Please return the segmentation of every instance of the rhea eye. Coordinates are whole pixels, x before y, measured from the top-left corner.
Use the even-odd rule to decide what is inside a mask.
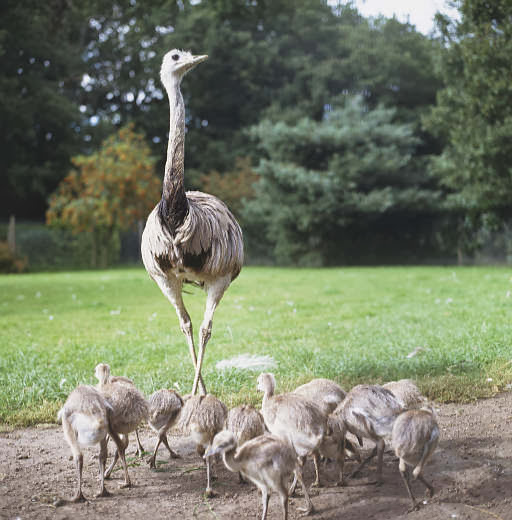
[[[179,60],[179,56],[178,54],[174,54],[173,56],[172,54],[172,60],[177,61]]]

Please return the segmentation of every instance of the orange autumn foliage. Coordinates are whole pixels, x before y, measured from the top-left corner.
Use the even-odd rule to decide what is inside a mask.
[[[72,162],[75,167],[61,182],[51,197],[46,216],[48,224],[69,227],[74,233],[93,232],[103,229],[119,231],[131,228],[138,220],[144,220],[153,208],[161,193],[161,182],[154,173],[155,159],[151,157],[149,148],[144,139],[144,135],[134,132],[134,124],[128,124],[103,142],[101,147],[97,152],[87,156],[82,155],[72,158]]]

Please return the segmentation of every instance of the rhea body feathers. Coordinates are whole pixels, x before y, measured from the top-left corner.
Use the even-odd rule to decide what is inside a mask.
[[[218,453],[222,455],[225,466],[231,471],[241,473],[258,487],[262,496],[262,520],[266,520],[270,494],[275,491],[279,496],[283,512],[283,520],[288,520],[288,482],[297,465],[295,453],[289,444],[276,436],[265,434],[254,437],[240,445],[231,431],[223,430],[216,435],[205,456],[206,458]]]
[[[113,383],[110,374],[110,365],[101,363],[96,366],[95,374],[99,382],[97,388],[99,392],[103,395],[110,406],[111,410],[109,417],[110,434],[114,439],[117,446],[113,460],[111,464],[105,473],[105,477],[109,477],[118,459],[121,458],[125,476],[125,481],[122,487],[130,487],[131,483],[126,463],[125,452],[129,442],[128,434],[136,429],[142,420],[146,419],[148,415],[148,404],[141,392],[132,384],[127,382],[128,378],[122,378]],[[119,434],[119,443],[115,439]]]
[[[84,385],[77,388],[69,395],[64,405],[58,413],[58,419],[62,421],[67,421],[72,429],[76,434],[76,440],[80,446],[91,446],[97,444],[105,438],[109,430],[109,426],[107,410],[113,410],[103,396],[92,387]]]
[[[255,437],[265,434],[265,425],[263,417],[260,412],[250,405],[242,405],[229,410],[226,422],[226,429],[234,434],[237,444],[240,445]]]
[[[182,331],[186,337],[195,370],[192,394],[196,393],[199,385],[202,395],[207,393],[201,374],[201,368],[206,345],[211,335],[212,322],[215,309],[230,283],[238,276],[243,264],[243,244],[242,231],[235,218],[224,203],[212,195],[196,191],[184,192],[185,108],[180,86],[183,76],[198,64],[205,60],[208,56],[194,56],[188,52],[173,50],[166,54],[163,60],[160,76],[169,98],[170,122],[166,164],[161,199],[148,217],[141,244],[142,258],[147,271],[176,309]],[[196,358],[191,321],[182,299],[181,291],[184,282],[195,282],[205,289],[207,296],[206,309],[199,333],[199,350]]]
[[[339,404],[344,400],[346,393],[336,382],[323,378],[317,378],[296,388],[293,393],[300,395],[316,403],[323,413],[328,415],[334,411]]]
[[[170,214],[161,200],[148,217],[142,240],[142,256],[145,267],[151,277],[172,276],[184,282],[197,282],[201,285],[207,285],[222,277],[229,276],[229,283],[239,274],[243,261],[243,246],[241,230],[233,215],[222,201],[212,195],[196,191],[190,191],[186,194],[187,210],[185,216],[174,230],[168,225],[170,219],[164,216]]]
[[[390,439],[394,422],[399,415],[404,411],[399,402],[390,390],[378,385],[357,385],[347,394],[344,400],[333,413],[343,421],[345,429],[360,439],[367,438],[375,441],[375,447],[369,456],[365,458],[353,472],[351,476],[355,476],[376,454],[378,458],[377,465],[377,482],[382,483],[382,466],[385,441]]]
[[[287,441],[294,449],[298,457],[305,457],[314,451],[319,445],[327,431],[327,418],[313,402],[297,394],[290,393],[275,395],[275,378],[273,374],[263,373],[258,378],[258,390],[264,392],[262,404],[262,414],[266,425],[271,433]]]
[[[258,390],[264,393],[262,403],[262,413],[266,426],[271,433],[289,444],[297,455],[298,461],[295,471],[294,481],[292,485],[293,490],[298,480],[301,485],[307,506],[302,510],[309,514],[314,509],[303,479],[303,465],[307,455],[317,453],[323,440],[327,433],[327,417],[314,403],[300,395],[292,393],[274,395],[276,383],[274,375],[270,373],[261,373],[258,377]],[[318,465],[315,461],[316,481],[318,483]]]
[[[186,435],[190,435],[191,440],[195,443],[197,452],[201,457],[210,448],[215,435],[223,429],[228,413],[226,406],[217,398],[210,394],[205,395],[191,395],[183,397],[183,406],[177,421],[177,429]],[[206,457],[205,459],[207,478],[206,496],[210,497],[214,495],[211,486],[211,457]]]
[[[105,487],[104,480],[105,465],[107,456],[107,434],[112,437],[119,449],[123,447],[121,441],[111,427],[112,406],[98,390],[91,386],[81,385],[72,391],[57,416],[62,422],[64,437],[72,452],[76,467],[77,477],[76,491],[71,501],[80,502],[85,500],[82,491],[82,481],[83,459],[82,447],[100,444],[100,449],[98,458],[99,464],[100,487],[97,496],[109,496]]]
[[[171,449],[168,443],[167,434],[168,429],[175,424],[183,406],[183,400],[177,392],[171,389],[162,389],[153,393],[148,400],[148,423],[153,430],[158,434],[158,439],[153,454],[148,461],[151,468],[156,468],[156,456],[160,443],[163,443],[169,452],[172,458],[179,458],[179,455]]]
[[[421,393],[419,389],[413,381],[409,379],[400,379],[402,380],[389,382],[381,386],[392,392],[401,405],[404,409],[419,408],[427,404],[427,400]]]
[[[427,489],[430,496],[434,496],[434,488],[423,476],[423,468],[432,455],[438,443],[440,432],[434,413],[425,409],[405,411],[398,417],[393,426],[391,444],[399,460],[399,470],[405,485],[412,504],[411,510],[417,509],[420,503],[416,501],[410,486],[410,469],[412,469],[412,477],[421,481]]]

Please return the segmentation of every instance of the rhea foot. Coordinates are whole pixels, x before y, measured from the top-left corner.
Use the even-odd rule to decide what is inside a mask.
[[[215,498],[217,495],[211,488],[207,488],[205,491],[205,497],[208,498]]]
[[[105,489],[107,488],[104,488],[98,492],[95,496],[95,498],[108,497],[113,495]]]
[[[414,502],[412,507],[407,510],[407,512],[408,514],[413,512],[419,510],[420,506],[420,503],[418,502]]]
[[[302,513],[301,516],[307,516],[311,514],[315,511],[313,505],[311,504],[304,508],[298,508],[296,509]]]
[[[69,501],[69,502],[74,503],[78,503],[85,502],[87,501],[81,491],[78,491]]]

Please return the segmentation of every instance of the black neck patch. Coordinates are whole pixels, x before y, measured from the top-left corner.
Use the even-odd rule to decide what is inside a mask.
[[[188,201],[184,190],[181,185],[171,196],[167,195],[168,196],[163,195],[158,205],[158,214],[162,225],[170,231],[173,236],[183,223],[188,214]]]

